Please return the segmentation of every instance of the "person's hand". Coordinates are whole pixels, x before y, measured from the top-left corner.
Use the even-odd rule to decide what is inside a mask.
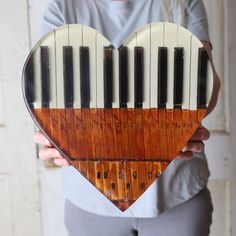
[[[190,160],[193,156],[193,152],[198,153],[200,153],[204,151],[205,144],[202,142],[208,140],[210,137],[210,133],[205,127],[201,126],[195,131],[195,132],[191,138],[188,142],[186,146],[182,149],[182,152],[178,155],[177,159],[182,158],[183,158],[186,160]]]
[[[54,161],[55,165],[60,166],[70,166],[69,162],[64,158],[61,155],[59,151],[56,148],[55,149],[51,143],[45,136],[42,132],[38,131],[34,134],[33,138],[34,142],[43,146],[40,148],[39,153],[39,158],[44,161],[47,160],[54,159]]]

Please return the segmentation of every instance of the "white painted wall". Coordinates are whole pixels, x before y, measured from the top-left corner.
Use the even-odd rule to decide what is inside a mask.
[[[236,0],[229,0],[228,3],[228,31],[227,29],[228,35],[227,45],[228,53],[228,62],[227,62],[229,70],[228,71],[229,80],[230,106],[230,118],[231,122],[230,126],[231,146],[232,153],[231,157],[232,161],[229,165],[230,171],[231,188],[230,195],[231,203],[230,201],[231,215],[231,219],[230,230],[232,231],[232,235],[235,236],[236,234],[236,123],[235,125],[236,117],[236,91],[235,93],[236,85],[236,68],[235,64],[236,60],[236,29],[235,25],[236,15]]]
[[[0,236],[41,236],[41,230],[40,208],[39,197],[39,186],[37,168],[35,147],[32,142],[32,136],[34,128],[31,118],[28,115],[23,102],[21,90],[21,74],[23,63],[30,49],[29,44],[28,9],[27,0],[8,1],[0,0],[0,72]]]
[[[225,0],[203,0],[206,7],[208,18],[210,35],[210,39],[212,43],[213,47],[213,53],[214,64],[217,70],[217,72],[221,79],[222,84],[222,88],[220,92],[217,106],[212,114],[204,120],[204,125],[213,131],[223,132],[227,132],[229,128],[229,117],[228,113],[229,103],[229,95],[226,90],[228,87],[228,82],[226,72],[227,68],[225,66],[225,59],[227,56],[227,51],[225,50],[227,37],[223,32],[226,30],[226,9],[224,4]]]
[[[236,48],[235,39],[236,35],[235,26],[235,13],[236,5],[234,0],[222,1],[224,0],[219,0],[215,1],[205,1],[208,7],[208,13],[210,17],[210,27],[213,26],[213,31],[214,37],[212,38],[215,42],[214,47],[225,49],[222,53],[216,52],[214,56],[220,64],[216,64],[218,69],[221,65],[220,76],[222,80],[222,84],[221,97],[224,109],[220,111],[220,113],[215,112],[215,117],[222,116],[225,125],[224,129],[215,129],[219,132],[214,132],[210,141],[207,142],[207,153],[211,174],[210,188],[212,192],[213,201],[215,210],[213,220],[212,235],[223,235],[227,236],[229,235],[236,236],[236,206],[235,202],[236,194],[236,184],[235,177],[236,169],[235,144],[236,128],[234,123],[236,115],[235,102],[236,102],[235,91],[236,86],[235,79],[235,56]],[[210,8],[214,14],[213,16],[209,10]],[[222,18],[220,22],[218,18]]]

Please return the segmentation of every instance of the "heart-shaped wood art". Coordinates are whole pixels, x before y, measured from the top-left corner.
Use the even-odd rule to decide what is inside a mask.
[[[125,210],[141,196],[144,192],[160,175],[186,144],[202,121],[206,112],[212,92],[213,82],[213,73],[207,54],[202,44],[197,38],[184,28],[171,23],[152,23],[144,27],[130,36],[119,49],[115,49],[107,39],[95,30],[87,26],[79,25],[67,25],[59,28],[49,33],[41,39],[33,49],[26,62],[23,73],[23,93],[27,107],[36,124],[68,161],[103,194],[121,210]]]

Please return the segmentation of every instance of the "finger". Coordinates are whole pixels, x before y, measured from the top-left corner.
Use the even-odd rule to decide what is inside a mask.
[[[210,134],[209,130],[202,126],[198,128],[195,132],[191,138],[192,142],[193,141],[203,140],[204,141],[209,139],[210,138]]]
[[[55,158],[54,161],[55,165],[62,167],[63,166],[70,166],[69,162],[64,158]]]
[[[62,157],[58,150],[54,148],[49,148],[45,147],[47,148],[43,148],[39,150],[39,158],[42,160],[48,160],[54,158],[60,158]]]
[[[203,142],[201,141],[189,141],[186,146],[182,149],[182,152],[191,151],[191,152],[195,152],[199,153],[204,151],[205,146]]]
[[[191,160],[193,157],[193,152],[189,151],[188,151],[181,153],[182,158],[186,160]]]
[[[191,160],[193,156],[193,152],[189,151],[184,151],[186,152],[181,152],[176,158],[176,159],[180,159]]]
[[[33,141],[38,144],[40,144],[50,147],[52,147],[52,144],[51,143],[41,131],[37,131],[34,135],[33,137]]]

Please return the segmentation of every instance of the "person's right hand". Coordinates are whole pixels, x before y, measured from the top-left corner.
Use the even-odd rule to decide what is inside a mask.
[[[43,146],[40,148],[39,153],[39,158],[44,161],[47,160],[54,159],[54,161],[55,165],[60,166],[70,166],[69,162],[64,158],[62,156],[59,151],[55,148],[54,148],[52,144],[45,136],[42,132],[38,131],[34,134],[33,138],[34,142]]]

